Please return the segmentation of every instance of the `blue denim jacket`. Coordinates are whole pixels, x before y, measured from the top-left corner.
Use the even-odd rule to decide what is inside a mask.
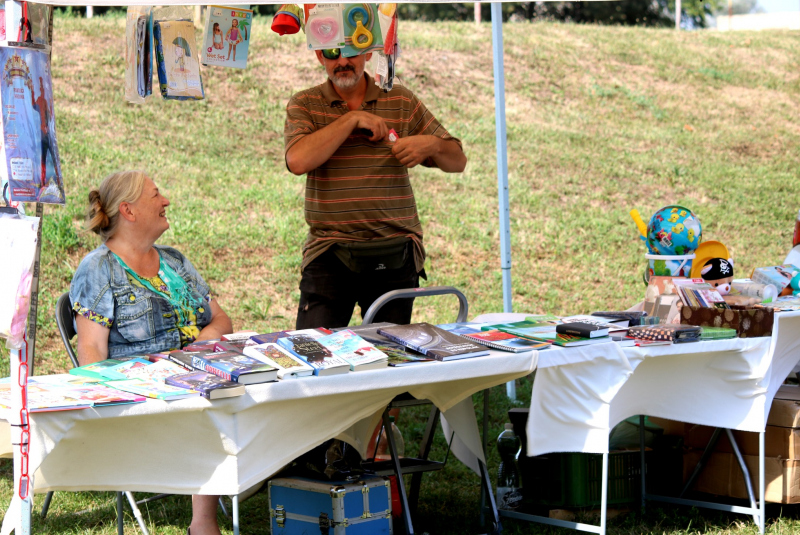
[[[108,344],[108,359],[135,354],[139,355],[181,348],[180,334],[176,324],[177,315],[168,300],[145,288],[131,285],[125,271],[109,248],[102,244],[83,259],[73,277],[70,288],[70,299],[74,311],[110,329]],[[209,287],[187,258],[171,247],[155,245],[162,260],[171,266],[187,283],[195,298],[204,303],[210,302]],[[201,329],[212,321],[210,306],[200,306],[196,312],[197,325]]]

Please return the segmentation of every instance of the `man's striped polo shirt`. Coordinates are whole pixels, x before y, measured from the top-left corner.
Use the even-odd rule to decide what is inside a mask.
[[[414,241],[417,272],[422,270],[425,256],[423,234],[407,169],[393,155],[389,141],[370,142],[366,135],[354,131],[326,163],[306,174],[305,217],[310,229],[303,251],[303,268],[335,243],[393,239],[406,235]],[[390,92],[384,93],[375,85],[373,78],[367,75],[367,90],[360,110],[380,116],[401,138],[414,135],[433,135],[449,140],[455,140],[418,99],[407,89],[396,84]],[[337,93],[331,81],[295,94],[288,103],[285,130],[285,148],[286,152],[304,136],[323,128],[348,112],[347,105]],[[430,158],[423,165],[436,166]]]

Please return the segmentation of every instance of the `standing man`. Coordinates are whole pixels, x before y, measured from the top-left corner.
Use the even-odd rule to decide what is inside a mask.
[[[305,218],[309,226],[309,234],[303,249],[301,293],[296,325],[298,329],[324,326],[330,328],[348,325],[357,302],[363,315],[375,299],[390,290],[419,287],[419,276],[425,277],[423,235],[407,170],[420,164],[447,172],[463,172],[467,161],[459,140],[452,137],[428,110],[407,88],[396,85],[388,94],[381,91],[363,69],[372,54],[344,57],[339,48],[314,51],[329,77],[325,83],[294,95],[288,103],[285,130],[285,158],[288,169],[296,175],[306,174]],[[375,320],[403,324],[410,323],[413,299],[393,300],[381,310]],[[397,132],[397,141],[390,140],[389,130]]]

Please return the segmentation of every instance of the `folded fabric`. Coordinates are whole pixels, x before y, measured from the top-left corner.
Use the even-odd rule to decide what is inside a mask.
[[[676,343],[693,341],[697,341],[700,339],[702,328],[697,326],[677,324],[662,324],[660,325],[649,325],[632,327],[628,331],[628,337],[644,340],[661,341],[671,341]]]

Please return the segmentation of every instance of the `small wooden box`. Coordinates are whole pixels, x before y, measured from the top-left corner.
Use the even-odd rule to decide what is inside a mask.
[[[774,322],[774,312],[771,308],[753,307],[746,307],[733,305],[730,309],[702,308],[685,306],[681,307],[681,323],[698,326],[722,327],[735,329],[738,337],[745,338],[771,336]]]

